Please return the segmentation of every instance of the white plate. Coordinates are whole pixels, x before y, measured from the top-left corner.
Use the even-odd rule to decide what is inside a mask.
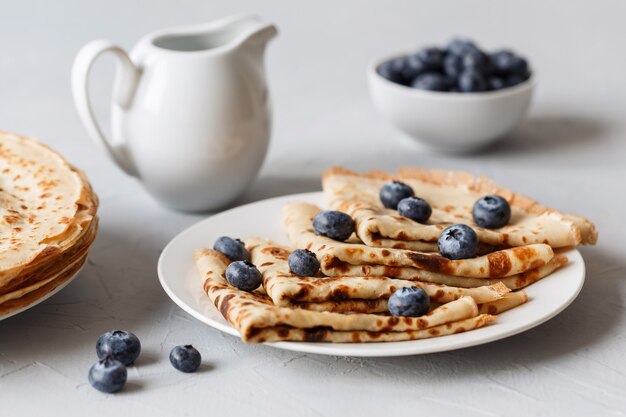
[[[196,224],[182,232],[169,243],[163,251],[158,262],[158,273],[161,284],[172,300],[192,316],[214,328],[237,337],[239,333],[222,317],[202,289],[202,282],[193,260],[194,249],[212,246],[217,237],[224,235],[242,238],[255,235],[287,244],[282,224],[282,208],[286,203],[299,201],[323,205],[322,192],[313,192],[269,199],[238,207],[213,216]],[[583,260],[578,250],[572,249],[565,252],[571,262],[547,278],[532,285],[526,289],[530,299],[528,303],[500,315],[495,323],[473,331],[436,338],[402,342],[346,344],[292,342],[267,343],[271,346],[289,350],[320,354],[370,357],[411,355],[445,351],[478,345],[501,339],[530,329],[552,318],[564,309],[576,298],[584,283],[585,269]]]
[[[58,286],[50,292],[46,294],[40,298],[25,306],[18,309],[2,315],[0,315],[0,321],[8,318],[23,312],[35,306],[51,297],[60,291],[76,278],[84,266],[84,264],[78,271],[63,283]]]

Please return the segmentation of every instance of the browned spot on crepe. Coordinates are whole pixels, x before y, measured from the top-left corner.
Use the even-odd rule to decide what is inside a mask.
[[[325,264],[327,268],[336,270],[340,272],[348,272],[350,269],[348,264],[335,257],[331,256],[329,261],[326,261]]]
[[[217,298],[216,299],[216,304],[220,303],[219,304],[218,308],[223,316],[226,317],[228,316],[229,303],[232,298],[234,298],[234,294],[228,294],[230,295],[226,295],[223,299]]]
[[[269,254],[280,260],[288,260],[289,255],[289,251],[286,250],[281,248],[273,247],[266,247],[260,252],[264,253]]]
[[[311,329],[306,329],[304,335],[304,340],[308,342],[319,342],[323,341],[326,331],[325,329],[321,328],[315,328]]]
[[[510,271],[512,266],[509,258],[507,254],[503,252],[494,252],[486,256],[488,260],[489,266],[489,275],[492,277],[500,277],[505,276]]]
[[[295,293],[292,295],[292,299],[297,300],[299,300],[306,297],[309,293],[310,292],[308,287],[306,286],[301,286],[299,290]]]
[[[348,287],[344,286],[340,286],[332,290],[329,295],[329,299],[332,301],[341,301],[346,300],[350,298],[349,291]]]
[[[417,252],[410,252],[406,254],[413,262],[417,266],[423,269],[434,272],[438,272],[448,274],[452,274],[453,270],[450,260],[440,255],[434,254],[424,254]]]

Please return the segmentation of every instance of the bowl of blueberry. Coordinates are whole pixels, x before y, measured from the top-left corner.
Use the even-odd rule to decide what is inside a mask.
[[[432,148],[450,151],[471,151],[485,146],[505,136],[518,126],[527,113],[531,101],[536,79],[526,59],[505,48],[488,54],[470,40],[456,38],[450,41],[445,48],[427,47],[410,54],[395,55],[375,62],[368,70],[369,85],[375,105],[386,119],[402,132]]]

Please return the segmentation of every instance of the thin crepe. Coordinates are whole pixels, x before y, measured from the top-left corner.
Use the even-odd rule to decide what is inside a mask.
[[[344,314],[275,306],[269,297],[258,294],[241,291],[229,285],[225,278],[225,271],[229,263],[228,259],[218,252],[208,249],[196,250],[195,258],[206,293],[227,321],[236,328],[245,342],[259,342],[287,340],[338,342],[384,341],[405,340],[442,335],[447,332],[468,330],[482,326],[494,320],[494,316],[486,315],[477,316],[477,305],[471,297],[464,297],[444,305],[421,317],[394,317],[372,314]]]
[[[404,287],[415,286],[422,287],[432,300],[441,303],[447,303],[466,296],[472,297],[477,304],[485,303],[497,300],[510,291],[502,283],[476,288],[459,288],[406,280],[393,279],[382,276],[299,277],[291,272],[287,260],[290,254],[290,249],[271,241],[256,237],[245,239],[245,244],[251,255],[251,262],[255,264],[262,274],[264,289],[275,305],[282,306],[291,306],[295,303],[307,303],[304,308],[312,308],[310,304],[319,303],[324,303],[326,309],[337,310],[331,306],[333,302],[341,304],[346,301],[373,300],[387,299],[399,288]],[[342,306],[338,309],[345,311],[346,306]],[[377,310],[380,305],[374,305]]]
[[[98,227],[98,218],[94,219],[73,246],[62,252],[57,256],[46,263],[38,265],[34,269],[31,265],[25,269],[16,277],[3,286],[0,286],[0,296],[10,292],[18,290],[37,283],[45,277],[53,275],[57,273],[68,265],[73,263],[87,252],[90,246],[95,238]]]
[[[427,282],[443,285],[465,288],[473,288],[501,283],[510,289],[515,290],[523,288],[546,277],[556,270],[562,267],[568,263],[568,259],[565,255],[557,254],[549,261],[544,265],[534,269],[507,277],[490,279],[452,276],[409,267],[391,267],[384,265],[353,265],[346,263],[341,264],[341,269],[340,274],[344,276],[361,276],[365,275],[382,276],[399,279]],[[330,271],[329,274],[334,274],[334,271]]]
[[[545,244],[537,244],[506,249],[497,251],[471,259],[451,260],[435,253],[427,253],[401,249],[372,247],[359,243],[351,243],[341,242],[315,234],[312,228],[312,220],[320,210],[317,206],[305,203],[292,203],[284,207],[284,223],[290,243],[297,248],[306,248],[316,253],[320,261],[322,272],[330,276],[352,275],[356,266],[368,266],[372,268],[379,266],[396,269],[381,273],[374,271],[365,275],[373,275],[396,276],[407,273],[413,274],[417,269],[445,275],[476,278],[499,278],[511,276],[535,269],[547,264],[554,256],[552,248]]]
[[[58,261],[63,252],[73,247],[84,234],[96,216],[97,198],[82,173],[70,165],[58,154],[35,139],[0,132],[0,287],[10,286],[10,282],[26,273],[32,272],[50,263]]]
[[[6,315],[21,309],[35,302],[48,294],[61,285],[65,283],[79,271],[82,267],[87,258],[87,254],[76,262],[53,279],[47,280],[45,284],[29,290],[19,297],[6,300],[0,304],[0,315]]]
[[[356,235],[367,245],[375,247],[398,248],[422,251],[437,251],[436,242],[443,229],[453,223],[469,224],[476,230],[480,242],[498,247],[505,246],[522,246],[541,243],[548,244],[554,248],[597,243],[597,233],[593,224],[587,219],[577,215],[567,214],[543,206],[528,198],[502,187],[488,177],[477,177],[465,172],[404,168],[392,175],[379,171],[360,174],[341,168],[331,168],[323,174],[323,189],[327,203],[331,208],[345,212],[353,217],[357,225]],[[392,180],[399,180],[411,186],[417,196],[428,201],[432,208],[432,214],[426,225],[398,215],[397,211],[383,208],[379,198],[379,191],[383,184]],[[478,227],[473,221],[472,206],[477,199],[490,194],[496,194],[505,198],[511,206],[512,215],[509,225],[493,230]]]

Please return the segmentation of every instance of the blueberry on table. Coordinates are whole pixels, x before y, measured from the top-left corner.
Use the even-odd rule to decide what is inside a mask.
[[[476,232],[469,226],[462,224],[455,224],[446,228],[441,234],[438,240],[438,250],[441,255],[449,259],[455,260],[472,258],[476,256],[478,247],[478,238]]]
[[[446,76],[442,74],[436,73],[425,73],[420,75],[415,79],[411,85],[415,88],[420,89],[432,91],[447,91],[449,87],[448,80]]]
[[[191,345],[181,345],[173,348],[170,353],[169,358],[173,367],[182,372],[189,373],[195,372],[199,367],[201,363],[201,353]]]
[[[411,286],[409,287],[404,287],[397,290],[391,295],[388,301],[388,309],[392,316],[401,316],[418,317],[427,313],[430,306],[430,301],[429,297],[423,289],[419,287]]]
[[[443,67],[445,74],[449,76],[454,78],[458,78],[463,69],[463,59],[461,55],[447,54],[443,61]]]
[[[414,192],[412,188],[408,185],[400,181],[395,181],[385,183],[380,190],[379,196],[382,203],[386,208],[393,209],[397,209],[398,204],[402,199],[414,196]]]
[[[127,370],[123,363],[108,356],[95,363],[90,369],[88,375],[88,380],[91,386],[102,392],[109,393],[113,393],[122,389],[126,382],[127,378]]]
[[[460,92],[481,92],[486,91],[488,86],[486,81],[484,77],[480,72],[470,69],[466,69],[460,74],[458,81],[458,88]]]
[[[227,268],[225,274],[228,282],[235,287],[241,290],[250,292],[258,288],[262,282],[262,276],[259,270],[253,264],[248,261],[236,261],[230,263]]]
[[[428,48],[424,48],[418,51],[413,56],[422,63],[427,70],[432,71],[438,71],[442,69],[443,63],[444,54],[440,49],[433,47]]]
[[[250,259],[250,254],[246,249],[244,243],[240,240],[231,238],[226,236],[222,236],[217,239],[214,244],[213,249],[221,253],[225,256],[232,261],[242,261]]]
[[[432,213],[432,209],[428,202],[416,196],[403,199],[398,203],[397,209],[400,216],[406,217],[420,223],[425,223],[430,217]]]
[[[475,45],[473,41],[466,39],[458,38],[454,38],[449,42],[447,46],[447,50],[448,54],[460,56],[471,50],[479,50],[479,48]]]
[[[313,218],[313,228],[316,234],[328,237],[335,240],[344,241],[351,236],[355,229],[355,222],[348,214],[338,211],[334,211],[321,211]]]
[[[138,357],[141,351],[141,344],[136,335],[130,332],[121,330],[108,331],[99,337],[96,344],[96,351],[98,359],[103,359],[108,356],[115,360],[116,360],[127,366],[132,364]]]
[[[307,249],[298,249],[291,253],[288,258],[288,264],[291,272],[299,276],[308,277],[315,276],[319,270],[320,264],[315,254]]]
[[[507,200],[498,195],[488,195],[477,200],[474,204],[472,214],[473,214],[474,222],[480,227],[492,229],[503,227],[510,221],[511,213],[511,209]]]

